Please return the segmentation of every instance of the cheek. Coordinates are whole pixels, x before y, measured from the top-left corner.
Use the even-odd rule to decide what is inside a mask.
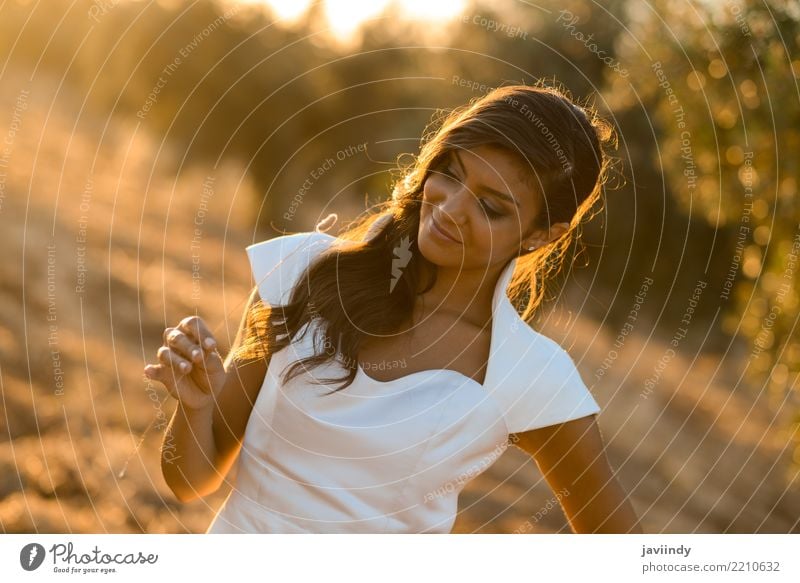
[[[513,246],[510,240],[508,225],[496,220],[491,221],[481,216],[474,223],[473,231],[475,235],[475,242],[471,252],[475,258],[480,264],[493,263],[507,256]]]
[[[421,201],[420,214],[421,218],[425,217],[430,213],[430,209],[432,202],[431,196],[432,192],[430,183],[430,179],[427,179],[423,186]]]
[[[438,182],[437,177],[432,175],[427,178],[423,185],[422,196],[423,201],[429,204],[433,201],[441,198],[442,194],[442,186]]]

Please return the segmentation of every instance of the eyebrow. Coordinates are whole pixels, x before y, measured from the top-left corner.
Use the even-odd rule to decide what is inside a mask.
[[[512,203],[518,207],[520,206],[519,202],[511,195],[503,192],[498,191],[485,185],[481,185],[480,189],[496,196],[502,199]],[[467,172],[459,153],[453,149],[452,154],[457,161],[465,177],[467,177]]]

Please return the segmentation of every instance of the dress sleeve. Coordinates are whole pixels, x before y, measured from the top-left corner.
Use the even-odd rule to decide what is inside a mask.
[[[562,423],[598,413],[601,409],[586,386],[569,353],[554,341],[548,339],[545,345],[550,347],[547,356],[541,357],[541,352],[536,358],[536,370],[508,409],[506,415],[506,421],[509,433],[516,433]],[[519,363],[530,371],[530,360],[525,364]]]
[[[281,236],[247,246],[246,250],[250,263],[252,273],[262,301],[272,306],[282,305],[288,302],[293,288],[301,274],[313,259],[333,242],[336,238],[328,234],[314,231]]]

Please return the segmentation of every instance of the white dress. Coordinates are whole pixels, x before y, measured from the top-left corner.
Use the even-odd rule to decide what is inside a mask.
[[[340,377],[346,370],[336,362],[308,369],[283,387],[277,377],[288,363],[322,349],[311,332],[273,355],[245,431],[234,485],[206,533],[450,533],[456,517],[458,496],[465,483],[487,469],[504,452],[510,434],[572,420],[601,411],[580,376],[569,354],[551,339],[533,330],[521,319],[505,293],[517,259],[512,259],[499,277],[494,293],[490,356],[483,385],[454,370],[423,370],[386,382],[374,380],[359,366],[353,385],[332,394],[333,385],[313,384],[307,379]],[[279,237],[246,247],[262,300],[272,305],[286,301],[303,268],[336,237],[312,231]]]

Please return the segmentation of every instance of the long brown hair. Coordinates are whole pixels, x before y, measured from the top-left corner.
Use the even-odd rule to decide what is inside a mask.
[[[519,311],[522,298],[522,318],[529,322],[544,297],[544,281],[558,271],[582,221],[599,198],[613,158],[607,152],[608,146],[616,147],[616,136],[610,124],[600,118],[593,107],[575,104],[564,89],[539,83],[535,86],[506,84],[449,112],[439,112],[423,134],[421,152],[410,165],[401,169],[390,199],[350,224],[338,237],[342,241],[324,250],[306,269],[291,292],[288,305],[272,307],[257,303],[247,318],[247,334],[234,356],[242,360],[267,357],[292,343],[304,325],[319,317],[316,333],[326,350],[288,365],[281,380],[287,382],[305,370],[335,359],[349,372],[342,378],[316,380],[325,384],[341,382],[340,391],[352,383],[357,373],[357,357],[363,336],[394,333],[412,311],[418,294],[430,290],[435,280],[426,279],[423,274],[436,274],[436,269],[418,250],[417,243],[424,182],[431,171],[435,171],[451,150],[488,145],[500,147],[520,159],[530,171],[544,197],[544,208],[529,228],[548,228],[552,223],[567,222],[571,228],[553,242],[519,256],[508,294]],[[387,283],[391,280],[395,249],[403,249],[408,262],[390,292]],[[384,221],[374,236],[365,237],[376,220]],[[430,281],[420,290],[420,281]]]

